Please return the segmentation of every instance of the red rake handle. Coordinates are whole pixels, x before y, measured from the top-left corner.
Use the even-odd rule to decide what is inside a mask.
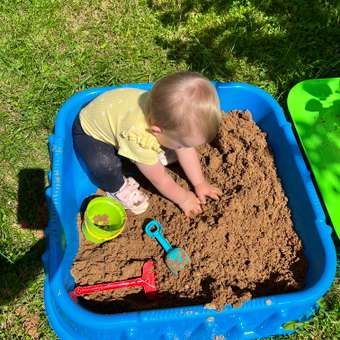
[[[78,296],[94,293],[99,292],[116,289],[123,288],[139,286],[144,286],[145,284],[149,284],[142,278],[140,277],[138,278],[132,279],[115,282],[107,283],[100,284],[82,287],[76,287],[74,290],[75,295]]]

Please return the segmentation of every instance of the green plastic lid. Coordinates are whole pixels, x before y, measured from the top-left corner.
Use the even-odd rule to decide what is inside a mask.
[[[332,223],[339,238],[340,238],[340,78],[330,78],[326,79],[316,79],[303,81],[294,86],[289,93],[287,103],[293,121],[307,157]]]

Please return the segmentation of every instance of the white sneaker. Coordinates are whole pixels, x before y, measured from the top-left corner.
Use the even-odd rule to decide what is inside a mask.
[[[139,185],[132,177],[127,177],[129,178],[125,178],[125,182],[118,192],[114,193],[106,192],[106,196],[110,197],[119,201],[126,209],[131,210],[135,214],[140,214],[146,211],[149,205],[148,201],[148,197],[142,192],[138,189]]]

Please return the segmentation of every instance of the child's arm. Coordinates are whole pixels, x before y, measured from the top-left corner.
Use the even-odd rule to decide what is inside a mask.
[[[201,202],[205,203],[206,196],[210,197],[214,199],[218,199],[222,192],[217,188],[209,184],[204,177],[202,171],[200,163],[197,152],[195,148],[190,147],[188,148],[180,148],[175,150],[179,162],[185,173],[194,187],[197,195]]]
[[[180,207],[188,217],[192,214],[190,213],[197,214],[201,212],[200,202],[196,195],[190,191],[185,190],[181,186],[177,184],[167,172],[164,166],[159,162],[155,165],[151,166],[138,163],[137,164],[138,169],[142,172],[144,176],[148,178],[153,185],[157,188],[159,192],[172,201],[180,206]]]

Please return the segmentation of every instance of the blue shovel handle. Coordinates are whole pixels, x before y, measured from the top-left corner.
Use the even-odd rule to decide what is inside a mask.
[[[145,230],[147,235],[152,238],[156,238],[157,240],[164,249],[167,254],[172,248],[172,246],[170,244],[163,235],[162,230],[162,225],[156,220],[151,220],[151,221],[147,223]]]

